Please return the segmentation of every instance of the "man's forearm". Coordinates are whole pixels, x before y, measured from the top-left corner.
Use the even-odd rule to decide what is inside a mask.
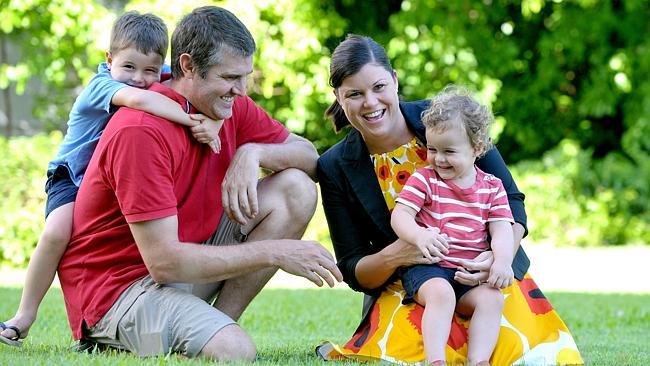
[[[295,168],[301,170],[307,174],[312,180],[316,181],[316,163],[318,158],[318,154],[312,143],[305,139],[291,134],[284,143],[278,144],[247,144],[241,147],[248,150],[248,153],[255,154],[261,167],[274,171],[279,171],[291,168]]]
[[[184,282],[189,283],[211,283],[239,276],[265,268],[274,267],[273,251],[265,249],[271,247],[265,242],[260,242],[232,245],[212,246],[190,243],[178,242],[165,246],[164,251],[148,269],[155,281],[159,283]]]
[[[262,269],[274,266],[277,254],[272,250],[269,241],[262,241],[233,245],[211,246],[199,244],[179,242],[178,237],[178,225],[177,216],[171,216],[160,219],[131,223],[130,228],[146,266],[153,279],[159,283],[181,282],[208,283],[218,281]]]

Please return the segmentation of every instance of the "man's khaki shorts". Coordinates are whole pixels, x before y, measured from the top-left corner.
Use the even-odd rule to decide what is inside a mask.
[[[225,326],[236,323],[230,317],[215,308],[211,304],[222,287],[222,283],[200,285],[190,284],[156,284],[149,275],[134,283],[123,292],[110,309],[95,326],[87,330],[86,337],[90,340],[133,352],[140,356],[158,355],[172,353],[180,353],[189,357],[197,356],[210,339]],[[214,235],[203,244],[208,245],[219,245],[227,243],[239,243],[245,240],[245,235],[241,234],[241,225],[231,222],[224,213]]]

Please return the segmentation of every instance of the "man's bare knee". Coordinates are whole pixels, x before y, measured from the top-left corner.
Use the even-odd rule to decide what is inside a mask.
[[[199,356],[217,361],[226,362],[240,361],[247,362],[251,362],[255,360],[256,356],[256,348],[250,337],[236,324],[231,324],[224,327],[211,338],[201,351]]]
[[[291,215],[302,217],[306,215],[311,216],[315,210],[318,195],[315,183],[311,180],[307,174],[297,169],[288,169],[278,173],[277,180],[278,187],[282,193]]]
[[[299,239],[303,234],[315,211],[318,196],[315,184],[305,173],[297,169],[287,169],[276,173],[262,180],[258,186],[258,196],[260,204],[260,213],[256,220],[252,220],[242,228],[243,232],[249,234],[249,240],[257,240],[274,238],[279,239]]]

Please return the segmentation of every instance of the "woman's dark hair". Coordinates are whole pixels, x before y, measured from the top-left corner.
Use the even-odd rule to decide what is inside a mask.
[[[331,60],[329,84],[335,89],[341,86],[341,85],[346,78],[359,72],[362,67],[368,64],[375,64],[380,66],[392,74],[393,70],[387,55],[383,47],[369,37],[352,34],[349,34],[344,41],[339,44],[333,52]],[[341,106],[336,99],[324,113],[325,117],[331,119],[334,125],[335,131],[338,132],[344,127],[350,124]]]

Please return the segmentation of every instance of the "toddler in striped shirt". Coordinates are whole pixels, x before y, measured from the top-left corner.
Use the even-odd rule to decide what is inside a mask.
[[[484,172],[474,165],[475,160],[491,148],[488,130],[493,117],[488,108],[478,102],[462,89],[450,86],[432,99],[430,107],[423,113],[422,120],[426,128],[428,166],[418,169],[407,181],[399,196],[391,218],[391,224],[396,234],[403,240],[417,246],[432,264],[416,265],[402,270],[402,282],[406,292],[404,303],[416,302],[425,308],[422,320],[422,329],[427,365],[446,365],[445,350],[454,311],[471,318],[469,330],[468,360],[471,365],[488,365],[498,337],[504,299],[500,290],[511,285],[514,280],[511,266],[515,250],[512,227],[513,221],[505,190],[500,179]],[[479,253],[492,249],[494,259],[486,282],[470,286],[454,281],[454,275],[459,268],[458,259],[474,259]]]

